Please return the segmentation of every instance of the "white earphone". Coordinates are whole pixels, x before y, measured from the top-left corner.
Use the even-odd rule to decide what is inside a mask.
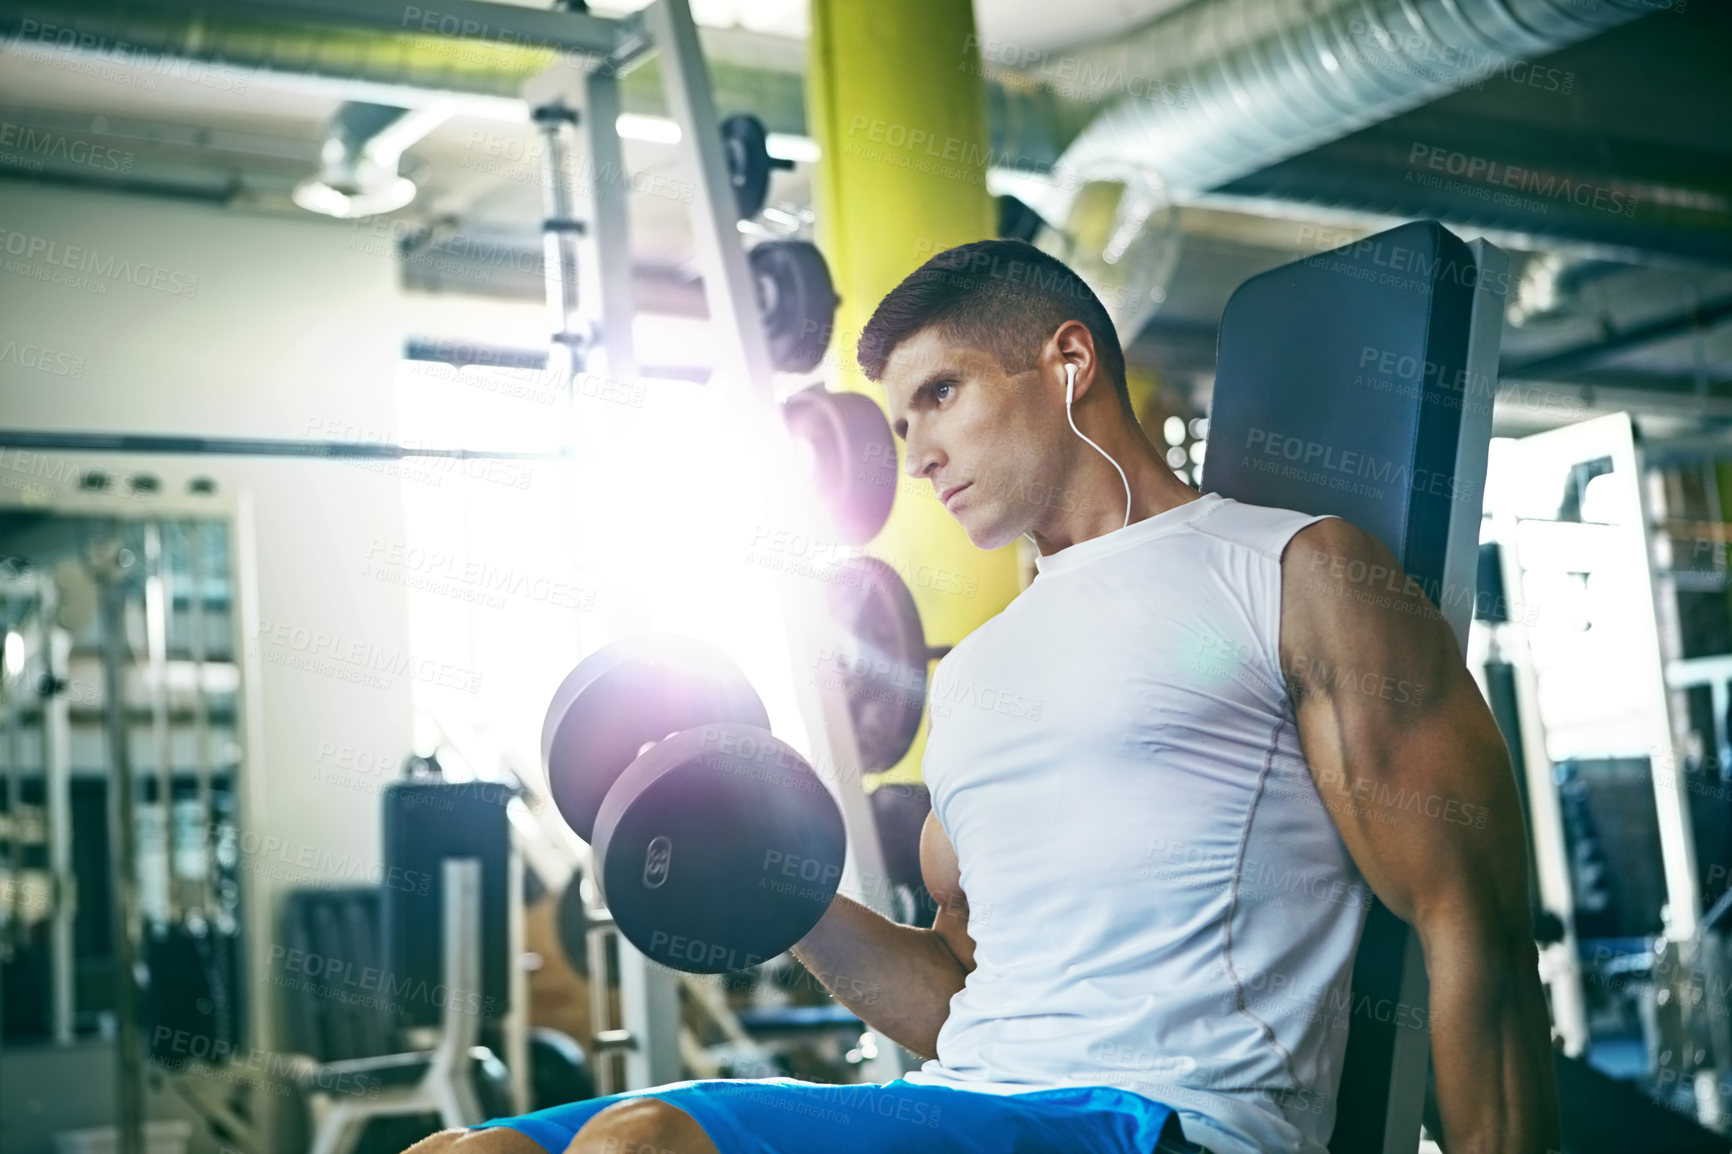
[[[1131,491],[1125,473],[1118,463],[1097,444],[1078,430],[1071,415],[1072,400],[1077,366],[1073,363],[1067,362],[1065,366],[1067,377],[1066,414],[1072,430],[1111,463],[1124,482],[1126,497],[1126,508],[1124,521],[1120,528],[1128,526],[1131,504]]]

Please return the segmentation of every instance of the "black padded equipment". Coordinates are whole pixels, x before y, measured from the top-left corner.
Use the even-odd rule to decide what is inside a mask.
[[[1234,293],[1223,313],[1203,488],[1248,503],[1339,516],[1378,537],[1436,602],[1442,594],[1473,597],[1473,590],[1444,590],[1444,568],[1454,501],[1470,502],[1477,521],[1483,480],[1455,476],[1464,405],[1491,405],[1491,383],[1465,379],[1473,296],[1480,269],[1470,248],[1434,221],[1403,226],[1253,277]],[[1355,1014],[1350,1029],[1330,1150],[1335,1154],[1381,1151],[1391,1104],[1390,1077],[1399,1025]],[[1352,981],[1354,1005],[1394,1005],[1398,1001],[1409,928],[1375,901],[1361,939]]]
[[[717,723],[673,734],[634,760],[608,792],[597,815],[592,842],[599,883],[622,935],[653,961],[692,973],[720,973],[760,964],[790,948],[815,925],[833,899],[841,876],[847,840],[840,812],[826,788],[795,751],[760,727]]]
[[[396,1022],[381,997],[361,997],[348,1002],[331,997],[322,973],[314,980],[302,981],[300,971],[324,968],[326,959],[333,959],[343,975],[385,972],[381,952],[381,885],[298,887],[284,896],[279,953],[273,950],[268,962],[273,975],[282,975],[286,1048],[324,1062],[370,1057],[389,1051]]]
[[[596,814],[609,790],[644,745],[681,730],[716,722],[738,722],[769,728],[768,714],[750,684],[721,650],[690,638],[660,635],[628,639],[604,647],[582,660],[557,690],[547,712],[542,733],[542,752],[552,797],[564,820],[586,841],[593,841]]]
[[[1442,576],[1452,498],[1466,352],[1476,264],[1467,245],[1435,223],[1416,223],[1253,277],[1235,291],[1223,313],[1203,488],[1248,503],[1338,515],[1379,538],[1435,599]],[[1467,400],[1490,405],[1490,396],[1473,396]],[[1458,495],[1479,503],[1482,493]]]
[[[382,790],[383,858],[380,883],[383,969],[391,985],[384,997],[395,1006],[400,1026],[436,1025],[442,1021],[446,996],[443,969],[443,862],[449,858],[476,858],[481,862],[480,919],[481,1003],[484,1020],[497,1020],[509,1009],[509,875],[510,835],[506,804],[514,794],[502,783],[398,781]]]

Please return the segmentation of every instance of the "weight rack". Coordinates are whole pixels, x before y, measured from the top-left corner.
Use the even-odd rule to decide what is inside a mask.
[[[725,390],[765,453],[752,455],[764,464],[767,490],[798,491],[801,486],[776,483],[801,474],[773,387],[775,370],[740,229],[722,133],[688,0],[657,0],[632,19],[619,22],[620,42],[574,77],[558,66],[526,84],[524,94],[543,133],[547,308],[554,325],[548,366],[558,366],[567,398],[577,371],[590,371],[597,356],[609,377],[628,380],[636,374],[627,204],[622,180],[587,181],[591,202],[580,207],[568,168],[572,155],[565,134],[584,130],[593,172],[624,174],[615,122],[619,111],[618,75],[651,51],[660,53],[665,100],[697,171],[690,211],[699,267],[721,355],[710,383]],[[608,912],[594,904],[588,937],[598,1094],[658,1084],[679,1078],[678,987],[671,973],[653,967],[618,936]],[[837,679],[792,679],[813,743],[810,760],[836,794],[849,836],[843,887],[888,914],[888,896],[864,880],[884,878],[883,860],[862,780],[854,728],[843,689]],[[778,575],[790,661],[798,668],[804,656],[838,648],[843,632],[830,618],[818,583],[785,571]],[[582,311],[571,295],[577,241],[586,243],[595,272],[593,335],[572,329]],[[607,1027],[606,945],[610,936],[619,942],[623,1022]],[[868,1062],[871,1075],[885,1081],[903,1072],[895,1049],[886,1044]],[[824,514],[815,499],[798,505],[799,529],[825,536]],[[610,1052],[626,1055],[625,1086],[613,1087]]]

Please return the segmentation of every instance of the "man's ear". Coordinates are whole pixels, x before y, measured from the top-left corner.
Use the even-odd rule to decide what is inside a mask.
[[[1047,345],[1046,356],[1051,357],[1052,367],[1058,374],[1057,380],[1065,381],[1065,364],[1076,365],[1075,398],[1079,400],[1087,395],[1089,390],[1098,383],[1099,365],[1092,334],[1087,327],[1077,320],[1069,320],[1060,325]]]

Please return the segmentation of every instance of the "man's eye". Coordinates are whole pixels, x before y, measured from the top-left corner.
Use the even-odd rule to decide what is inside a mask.
[[[933,386],[933,396],[935,401],[942,402],[944,398],[944,391],[954,391],[954,385],[947,383],[941,383]]]

